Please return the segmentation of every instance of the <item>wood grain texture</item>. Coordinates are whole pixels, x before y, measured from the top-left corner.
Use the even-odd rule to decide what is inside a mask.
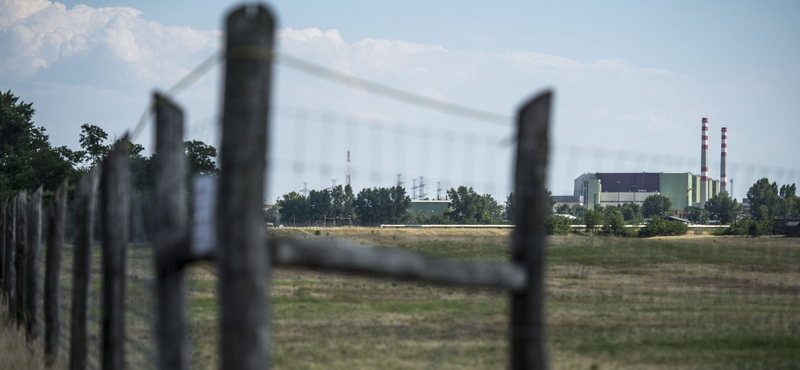
[[[101,169],[101,165],[96,165],[78,181],[75,193],[77,230],[75,239],[73,263],[73,284],[72,295],[69,358],[69,370],[85,370],[87,365],[88,309],[91,269],[91,250],[94,232],[94,215],[97,196],[97,190]]]
[[[59,342],[61,326],[60,308],[61,304],[60,292],[61,288],[61,266],[63,259],[62,254],[66,213],[66,197],[68,182],[66,178],[58,188],[48,204],[47,214],[48,224],[46,240],[46,260],[43,307],[44,312],[44,340],[45,362],[48,367],[52,367],[58,357],[60,347]]]
[[[268,113],[270,104],[271,54],[273,42],[274,22],[271,12],[261,5],[237,8],[228,16],[226,24],[226,54],[225,81],[220,155],[221,171],[218,192],[217,226],[220,249],[220,269],[221,368],[244,370],[266,369],[270,366],[269,286],[269,264],[265,241],[264,219],[262,210],[266,168]]]
[[[33,194],[28,203],[28,231],[25,266],[25,299],[24,306],[26,338],[30,343],[38,337],[38,326],[36,320],[38,314],[40,293],[39,284],[40,280],[39,263],[39,258],[41,243],[41,231],[42,233],[41,216],[42,187],[40,186]]]
[[[129,240],[130,190],[130,180],[129,157],[127,151],[128,141],[126,136],[116,143],[103,162],[103,169],[100,182],[102,233],[102,252],[103,278],[101,317],[102,323],[102,339],[101,369],[106,370],[118,370],[124,368],[124,345],[125,341],[124,318],[126,275],[126,253]]]
[[[156,106],[156,123],[155,132],[156,152],[153,158],[153,165],[155,181],[153,205],[155,220],[154,240],[157,271],[156,290],[157,305],[156,332],[158,351],[158,368],[164,370],[172,369],[181,370],[188,369],[188,356],[187,333],[185,318],[185,289],[182,269],[183,259],[187,254],[188,246],[185,242],[187,235],[187,216],[186,163],[183,140],[183,114],[180,108],[162,96],[155,94],[154,99]]]

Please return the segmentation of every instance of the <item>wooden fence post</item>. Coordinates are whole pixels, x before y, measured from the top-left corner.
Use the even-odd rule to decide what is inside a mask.
[[[74,244],[71,324],[69,370],[85,370],[87,362],[88,314],[88,306],[91,277],[91,251],[94,232],[94,212],[99,175],[101,171],[100,165],[96,165],[78,181],[75,194],[77,231]]]
[[[18,197],[18,203],[16,229],[16,247],[14,260],[15,266],[15,285],[14,310],[18,328],[24,324],[24,312],[23,308],[24,304],[25,284],[25,254],[27,246],[27,238],[28,212],[26,192],[22,190]]]
[[[6,226],[7,220],[6,218],[7,214],[8,198],[2,200],[2,208],[0,208],[0,283],[4,278],[4,265],[6,242]]]
[[[27,216],[28,220],[27,246],[25,264],[25,291],[24,314],[26,322],[26,337],[27,341],[32,342],[38,336],[37,320],[39,296],[39,252],[41,245],[41,209],[42,187],[40,186],[33,194],[28,204],[28,212]]]
[[[270,102],[271,68],[274,22],[271,12],[261,5],[236,8],[227,18],[225,85],[222,124],[222,141],[220,150],[221,172],[219,180],[217,217],[220,263],[220,268],[221,359],[220,368],[244,370],[266,369],[270,367],[269,282],[269,265],[263,213],[263,202],[266,167],[268,116]]]
[[[46,244],[46,264],[43,308],[44,312],[44,340],[45,362],[48,367],[52,367],[58,357],[60,333],[60,309],[61,305],[60,292],[62,253],[66,207],[66,196],[68,181],[65,179],[58,188],[48,204],[48,228]]]
[[[16,242],[16,221],[17,201],[17,197],[13,197],[9,201],[7,208],[5,231],[6,235],[6,247],[4,251],[3,262],[3,297],[8,306],[9,314],[14,313],[13,309],[14,305],[12,304],[14,291],[14,263],[13,261]]]
[[[154,199],[155,231],[154,237],[156,266],[157,270],[156,292],[158,305],[156,326],[158,353],[158,369],[165,370],[169,369],[182,370],[188,369],[188,352],[185,316],[185,289],[181,261],[176,256],[175,251],[186,245],[187,233],[186,165],[183,140],[183,115],[181,109],[165,98],[156,93],[154,100],[156,107],[156,123],[155,134],[156,150],[153,159],[153,165],[155,181]]]
[[[518,117],[518,143],[515,170],[515,229],[512,241],[512,262],[521,266],[527,270],[527,281],[525,289],[511,293],[511,318],[510,322],[511,344],[511,369],[516,370],[546,369],[547,365],[544,331],[544,246],[545,234],[544,225],[547,203],[545,185],[545,179],[548,156],[548,132],[552,92],[546,92],[537,96],[522,107]]]
[[[104,160],[100,184],[100,189],[102,198],[101,207],[102,230],[103,290],[102,323],[102,370],[118,370],[124,368],[124,342],[125,338],[124,319],[126,272],[126,253],[129,236],[128,218],[130,213],[130,181],[129,158],[127,151],[128,141],[126,135],[118,142]]]

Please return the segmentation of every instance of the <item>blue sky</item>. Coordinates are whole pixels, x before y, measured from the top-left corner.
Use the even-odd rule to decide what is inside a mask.
[[[667,2],[615,1],[508,2],[424,1],[382,2],[350,1],[281,1],[268,3],[277,14],[280,50],[327,67],[435,98],[512,116],[520,103],[534,92],[550,87],[556,92],[550,184],[555,194],[571,193],[571,179],[586,171],[699,171],[700,118],[710,118],[710,173],[718,178],[719,127],[729,128],[729,178],[736,178],[735,195],[740,198],[757,178],[767,176],[782,183],[800,182],[796,158],[800,111],[800,3],[793,1],[679,1]],[[135,126],[153,89],[165,89],[220,47],[222,14],[236,3],[216,1],[112,1],[64,2],[0,0],[0,87],[34,103],[37,124],[46,127],[54,144],[76,147],[80,125],[89,121],[116,135]],[[329,186],[331,177],[343,182],[344,150],[353,150],[353,182],[356,187],[391,185],[396,173],[403,173],[405,182],[419,176],[448,187],[465,183],[501,198],[508,191],[510,150],[501,143],[511,126],[477,124],[324,82],[279,66],[275,70],[275,142],[271,159],[275,172],[267,198],[301,188],[304,181],[314,188]],[[220,69],[216,69],[177,99],[186,109],[190,135],[214,143]],[[296,127],[300,116],[309,120],[305,127],[316,133],[301,144]],[[408,126],[403,143],[393,136]],[[326,135],[338,138],[334,144],[325,143]],[[149,133],[137,140],[149,146]]]

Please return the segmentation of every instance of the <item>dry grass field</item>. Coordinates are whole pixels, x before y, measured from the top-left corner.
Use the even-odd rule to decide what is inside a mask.
[[[800,239],[768,238],[683,237],[650,239],[622,239],[571,235],[547,240],[547,335],[552,369],[800,369]],[[273,369],[494,369],[507,367],[507,294],[496,290],[454,288],[409,282],[381,280],[306,269],[276,268],[272,273]],[[304,238],[345,237],[367,245],[412,250],[429,256],[491,261],[507,261],[509,230],[343,229],[299,229],[273,229],[276,233]],[[187,274],[191,346],[193,368],[212,369],[217,368],[218,312],[216,273],[210,263],[192,266]],[[142,318],[153,314],[153,303],[148,294],[150,248],[131,248],[129,264],[129,334],[152,346],[149,322]],[[146,358],[131,348],[129,362],[136,368],[143,368]],[[0,343],[3,352],[25,348],[14,340]],[[39,368],[36,362],[18,368]],[[65,266],[71,266],[70,255],[66,253]],[[8,363],[0,356],[0,369]],[[11,332],[4,326],[3,339]],[[98,280],[91,290],[100,290]]]

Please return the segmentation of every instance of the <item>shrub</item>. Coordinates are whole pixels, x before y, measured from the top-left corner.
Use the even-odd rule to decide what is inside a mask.
[[[658,217],[653,217],[645,228],[640,229],[639,234],[640,237],[667,236],[685,235],[688,231],[688,225],[682,222],[676,222],[668,221]]]
[[[571,225],[571,221],[569,218],[553,215],[555,216],[547,216],[545,219],[545,223],[546,233],[549,235],[565,235],[569,234],[572,230]]]

